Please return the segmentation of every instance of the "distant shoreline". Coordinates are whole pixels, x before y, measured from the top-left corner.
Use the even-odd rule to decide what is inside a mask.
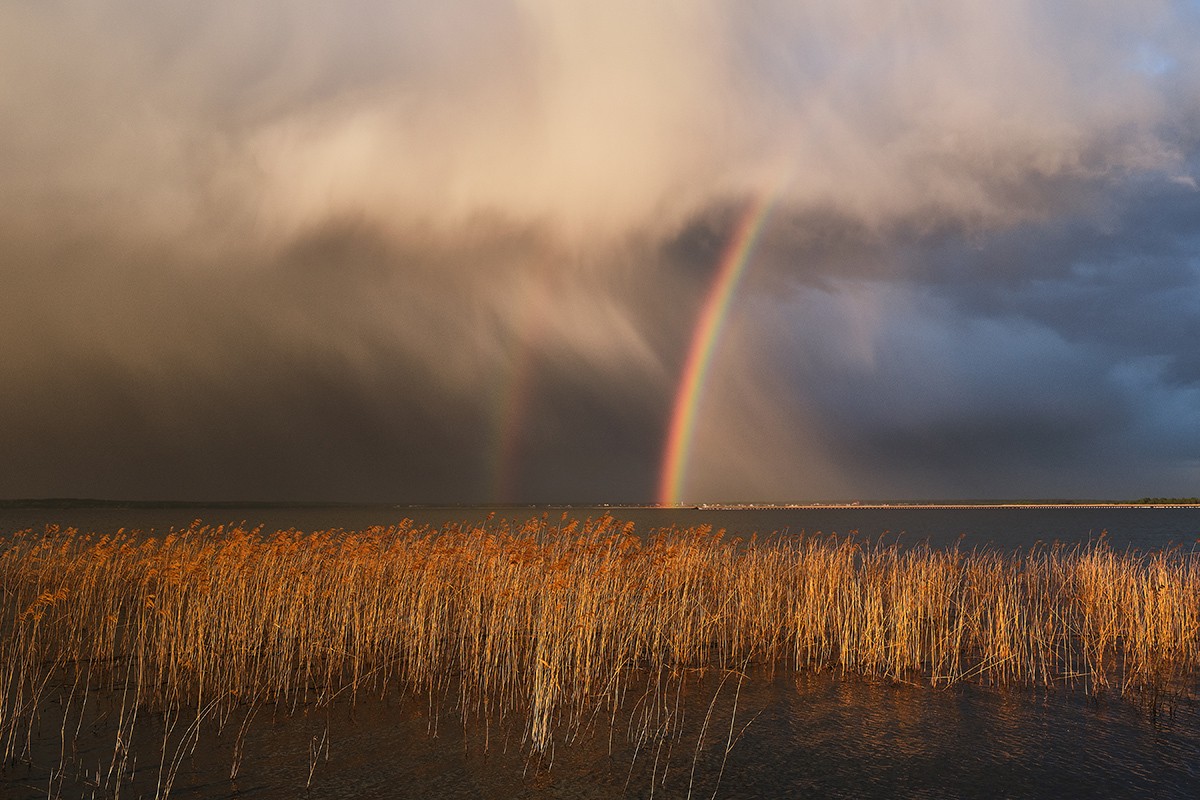
[[[1101,509],[1124,508],[1153,508],[1160,509],[1175,508],[1200,509],[1200,504],[1186,503],[1091,502],[1063,502],[930,503],[819,503],[797,504],[698,504],[689,507],[699,510],[806,510],[843,510],[866,509],[884,510],[999,509]]]
[[[0,500],[0,509],[78,509],[93,508],[114,509],[184,509],[188,508],[233,509],[346,508],[437,509],[536,510],[541,509],[644,509],[714,511],[757,510],[761,511],[818,510],[997,510],[1008,509],[1021,510],[1145,508],[1162,509],[1200,509],[1200,503],[1186,502],[1094,501],[980,501],[916,502],[698,503],[673,506],[654,504],[624,503],[489,503],[467,504],[312,501],[247,501],[117,500],[86,498],[19,498]]]

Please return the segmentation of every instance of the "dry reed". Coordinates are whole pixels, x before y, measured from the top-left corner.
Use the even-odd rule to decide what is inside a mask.
[[[7,763],[29,755],[40,710],[52,695],[65,707],[61,735],[66,759],[72,706],[80,710],[91,692],[120,696],[112,761],[95,769],[93,784],[116,792],[130,769],[130,742],[140,711],[160,714],[179,745],[162,747],[158,794],[167,794],[179,756],[208,722],[222,727],[242,711],[242,732],[262,705],[286,710],[383,695],[394,689],[428,695],[432,704],[451,700],[465,718],[516,721],[534,753],[579,734],[598,714],[615,714],[631,691],[645,703],[644,737],[666,702],[663,678],[698,669],[742,670],[752,663],[775,669],[825,670],[942,686],[967,681],[1003,686],[1073,686],[1140,697],[1194,690],[1200,665],[1200,563],[1192,552],[1115,553],[1103,540],[1077,547],[1048,546],[1017,554],[869,545],[838,537],[783,537],[742,543],[705,527],[640,536],[610,517],[550,524],[545,516],[520,526],[495,521],[479,528],[397,526],[356,531],[299,532],[193,525],[160,538],[130,531],[102,537],[55,529],[15,534],[0,543],[0,748]]]

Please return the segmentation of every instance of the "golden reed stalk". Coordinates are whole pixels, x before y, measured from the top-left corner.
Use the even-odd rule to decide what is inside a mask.
[[[492,521],[477,529],[400,526],[311,533],[194,525],[159,538],[132,531],[99,537],[61,529],[19,533],[0,542],[0,751],[8,761],[28,751],[38,710],[52,691],[76,703],[90,691],[119,692],[121,700],[116,751],[106,777],[119,781],[138,710],[152,710],[177,720],[184,711],[223,724],[236,709],[268,704],[290,709],[400,690],[455,701],[465,716],[521,721],[531,749],[543,752],[558,735],[573,736],[597,711],[617,712],[634,675],[672,675],[688,669],[742,669],[750,663],[797,670],[828,670],[943,686],[965,681],[1005,686],[1074,686],[1123,694],[1193,691],[1200,664],[1200,561],[1192,552],[1118,553],[1102,541],[1074,547],[1052,546],[1015,554],[869,545],[838,537],[788,537],[737,542],[705,528],[660,531],[643,539],[611,517],[566,522],[535,519],[521,526]]]

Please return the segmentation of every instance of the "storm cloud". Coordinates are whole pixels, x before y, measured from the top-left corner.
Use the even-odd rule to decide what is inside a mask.
[[[4,284],[0,334],[0,496],[447,502],[653,501],[669,418],[698,311],[743,210],[754,197],[772,197],[770,214],[734,302],[701,399],[685,494],[690,501],[796,501],[861,498],[1193,495],[1200,478],[1200,192],[1200,10],[1194,2],[929,3],[665,2],[166,2],[8,2],[0,14],[0,270]]]

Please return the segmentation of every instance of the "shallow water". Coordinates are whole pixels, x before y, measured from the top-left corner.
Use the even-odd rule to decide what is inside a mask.
[[[666,738],[630,741],[644,704],[633,690],[616,720],[600,717],[574,741],[557,740],[552,755],[539,762],[520,746],[520,721],[465,724],[455,708],[399,695],[314,711],[262,709],[250,722],[239,775],[229,778],[237,717],[219,733],[211,723],[201,730],[200,746],[181,759],[172,797],[191,798],[327,798],[588,798],[785,797],[1055,798],[1108,796],[1193,798],[1200,795],[1200,711],[1188,703],[1165,708],[1156,716],[1118,697],[1091,698],[1070,690],[1029,691],[967,686],[940,689],[826,674],[794,676],[785,670],[771,676],[758,671],[739,683],[735,676],[689,676],[658,722],[669,724]],[[1029,547],[1039,540],[1086,541],[1104,530],[1115,547],[1149,549],[1179,544],[1191,548],[1200,529],[1200,509],[1124,509],[984,510],[851,509],[746,511],[615,509],[610,513],[635,522],[639,529],[708,523],[740,536],[822,531],[929,541],[936,546]],[[51,523],[104,532],[121,527],[166,530],[199,519],[308,530],[394,523],[405,516],[433,524],[484,522],[489,509],[303,508],[0,510],[0,533]],[[51,708],[44,714],[31,758],[0,770],[0,797],[45,798],[60,745],[59,728]],[[113,700],[96,699],[79,737],[75,763],[93,771],[112,755]],[[121,797],[155,796],[161,720],[141,718],[138,772]],[[91,789],[77,777],[55,785],[64,797],[91,797]],[[540,509],[505,509],[498,515],[523,520],[541,513]],[[578,517],[595,516],[604,509],[590,508],[568,512]],[[551,524],[564,512],[546,511]]]
[[[650,798],[720,797],[725,798],[821,797],[868,798],[1058,798],[1111,796],[1193,798],[1200,787],[1200,712],[1188,705],[1153,718],[1129,703],[1113,699],[1095,700],[1065,691],[1037,692],[1001,691],[975,686],[941,690],[824,674],[789,678],[781,674],[721,682],[716,674],[689,680],[669,737],[637,746],[630,741],[629,709],[614,723],[603,717],[576,742],[557,741],[552,757],[540,761],[517,746],[518,726],[493,725],[487,749],[482,726],[474,720],[466,730],[454,710],[444,709],[434,736],[426,703],[392,698],[291,715],[260,709],[250,727],[238,778],[229,779],[233,739],[241,720],[235,717],[222,733],[206,728],[197,749],[182,760],[171,797],[281,800],[305,795],[316,798]],[[45,797],[51,752],[41,753],[42,769],[17,764],[0,775],[0,794],[11,799]],[[158,775],[156,747],[142,748],[135,782],[124,787],[121,796],[153,796]],[[97,735],[89,750],[86,725],[80,755],[82,763],[109,762],[112,741]],[[59,785],[64,798],[90,796],[87,783],[69,780]],[[149,718],[140,722],[147,742],[160,736],[162,722]]]

